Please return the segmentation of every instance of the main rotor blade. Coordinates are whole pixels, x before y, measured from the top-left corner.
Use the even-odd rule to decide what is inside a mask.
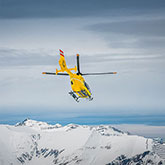
[[[80,69],[79,58],[79,54],[77,54],[77,68],[78,74],[81,74]]]
[[[50,72],[42,72],[42,74],[57,75],[61,75],[68,76],[68,74],[66,73],[58,73],[58,74]]]
[[[99,75],[112,74],[117,74],[117,72],[105,72],[101,73],[85,73],[81,75]]]

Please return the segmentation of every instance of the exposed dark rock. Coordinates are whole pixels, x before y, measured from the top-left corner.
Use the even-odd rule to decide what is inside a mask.
[[[162,161],[156,162],[155,161],[155,157],[154,153],[153,153],[149,151],[145,151],[144,153],[136,155],[130,158],[128,158],[124,155],[122,155],[116,158],[116,159],[106,165],[144,165],[148,164],[153,165],[163,165],[163,162]]]

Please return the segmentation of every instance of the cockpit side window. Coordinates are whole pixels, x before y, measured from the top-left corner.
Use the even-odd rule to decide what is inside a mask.
[[[82,91],[78,91],[79,94],[83,97],[89,96],[88,95],[85,90],[80,90]]]
[[[91,92],[91,91],[88,84],[84,81],[84,84],[87,89]]]
[[[88,95],[85,90],[81,90],[81,93],[86,96],[88,96]]]

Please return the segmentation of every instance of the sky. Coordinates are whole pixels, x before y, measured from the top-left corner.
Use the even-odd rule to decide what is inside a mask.
[[[151,115],[153,120],[148,119],[147,124],[165,125],[163,121],[165,117],[165,45],[165,0],[124,0],[86,0],[82,1],[78,0],[30,0],[26,1],[18,0],[0,0],[0,123],[11,123],[22,119],[26,117],[31,117],[34,119],[51,120],[56,120],[61,121],[67,118],[71,119],[88,116],[93,120],[92,116],[109,116],[109,122],[116,120],[121,116],[127,116],[122,123],[128,123],[127,117],[131,116],[138,116],[139,120]],[[42,75],[42,71],[47,71],[54,72],[56,68],[60,69],[58,64],[59,56],[59,48],[65,52],[65,56],[68,67],[72,67],[76,65],[76,54],[80,53],[80,65],[82,73],[91,72],[101,72],[116,71],[118,75],[94,76],[88,76],[84,77],[91,88],[94,100],[90,102],[86,100],[82,100],[78,104],[67,94],[71,90],[69,77],[51,76]],[[99,124],[108,120],[100,118]],[[158,117],[153,119],[153,115]],[[143,120],[140,124],[145,124]]]

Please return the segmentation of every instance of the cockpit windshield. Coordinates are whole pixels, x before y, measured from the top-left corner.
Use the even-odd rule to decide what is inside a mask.
[[[84,81],[84,84],[85,86],[89,91],[91,94],[91,91],[88,84]]]

